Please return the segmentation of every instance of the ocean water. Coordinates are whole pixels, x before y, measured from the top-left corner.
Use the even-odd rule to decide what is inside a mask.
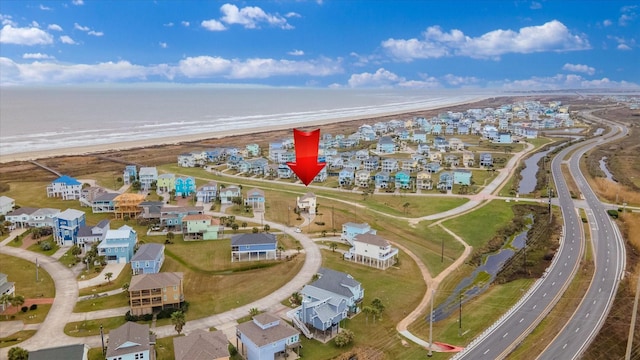
[[[6,155],[92,145],[110,144],[141,139],[155,139],[221,131],[245,130],[277,124],[294,126],[305,122],[373,115],[392,112],[409,111],[489,97],[487,92],[468,90],[442,90],[436,91],[272,88],[248,87],[182,86],[176,85],[123,86],[24,87],[0,87],[0,155]]]

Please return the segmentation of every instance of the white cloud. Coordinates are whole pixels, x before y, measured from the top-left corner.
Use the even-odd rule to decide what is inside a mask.
[[[480,80],[477,78],[472,76],[470,77],[458,76],[451,74],[446,74],[443,78],[447,83],[453,86],[459,87],[460,86],[467,86],[477,84]]]
[[[48,29],[54,31],[63,31],[62,27],[56,24],[50,24],[49,26],[48,24]]]
[[[104,33],[102,32],[98,32],[93,30],[89,30],[87,34],[93,36],[100,37],[104,35]]]
[[[637,9],[638,8],[637,4],[632,6],[623,6],[620,11],[622,13],[618,20],[619,25],[622,26],[626,26],[631,22],[637,18],[636,8]]]
[[[617,47],[618,50],[622,50],[624,51],[631,50],[631,46],[630,48],[627,44],[619,44]]]
[[[168,44],[165,42],[159,42],[159,46],[164,49],[168,47]]]
[[[605,19],[603,22],[603,26],[607,27],[612,25],[613,24],[611,20],[609,19]]]
[[[55,57],[46,54],[38,53],[26,53],[21,57],[24,59],[55,59]]]
[[[186,27],[189,27],[190,26],[190,22],[188,21],[181,21],[181,24]]]
[[[12,20],[12,17],[13,16],[0,14],[0,20],[2,25],[10,25],[14,27],[17,27],[17,23]]]
[[[304,51],[302,50],[295,49],[287,53],[288,54],[294,56],[300,56],[304,55]]]
[[[172,22],[167,23],[163,24],[163,26],[168,27],[173,27],[174,25],[174,23]]]
[[[610,35],[606,37],[609,39],[615,40],[618,44],[616,48],[619,50],[630,50],[634,47],[636,47],[636,43],[635,39],[632,38],[628,40],[624,38],[616,36],[612,36]]]
[[[41,10],[45,11],[49,11],[53,10],[51,8],[41,4],[39,6],[40,11]]]
[[[586,65],[580,64],[573,64],[567,63],[561,68],[564,70],[574,72],[578,72],[585,73],[589,75],[593,75],[595,72],[595,68]]]
[[[195,57],[189,57],[180,61],[178,65],[178,70],[187,77],[192,78],[198,78],[223,75],[227,73],[231,67],[231,61],[220,57],[202,56]]]
[[[438,58],[448,56],[466,56],[474,58],[490,58],[497,59],[502,55],[510,53],[530,53],[552,51],[560,52],[589,49],[590,46],[586,36],[572,34],[565,25],[556,20],[537,26],[523,27],[517,31],[509,30],[496,30],[488,32],[478,37],[471,37],[456,29],[444,33],[439,26],[430,26],[423,34],[423,39],[389,39],[382,42],[382,47],[393,57],[401,61],[410,61],[417,59]]]
[[[63,35],[59,37],[59,39],[62,43],[66,44],[70,44],[72,45],[77,43],[70,37],[66,35]]]
[[[31,22],[31,26],[34,27],[39,28],[40,26],[38,22],[34,20],[34,21]]]
[[[85,26],[82,26],[77,23],[74,23],[74,29],[86,32],[90,31],[90,28]]]
[[[44,45],[53,43],[53,37],[45,31],[34,27],[22,28],[14,27],[10,24],[6,24],[0,31],[0,43],[5,44],[28,45]]]
[[[301,16],[301,15],[295,12],[290,12],[286,14],[285,15],[286,18],[291,18],[295,17],[296,18],[300,18]]]
[[[238,24],[243,26],[248,29],[252,29],[259,28],[258,23],[266,23],[272,26],[276,26],[285,29],[291,29],[294,27],[288,24],[286,19],[278,14],[271,14],[267,13],[259,7],[255,6],[248,6],[240,9],[235,5],[227,3],[221,6],[220,10],[222,13],[221,21],[229,25]]]
[[[353,88],[360,87],[392,87],[398,84],[398,83],[405,82],[405,78],[398,76],[398,75],[383,68],[379,68],[375,73],[366,72],[358,74],[352,74],[348,81],[348,85]]]
[[[542,4],[540,2],[532,1],[531,6],[530,4],[530,9],[531,9],[535,10],[540,9],[542,8]]]
[[[201,26],[210,31],[223,31],[227,29],[222,23],[214,19],[209,19],[211,20],[205,20],[201,22]]]
[[[84,5],[84,0],[72,0],[72,4],[78,6]]]
[[[588,80],[579,75],[571,74],[565,75],[561,73],[551,77],[533,77],[529,79],[519,80],[506,80],[502,86],[507,89],[518,90],[547,90],[593,88],[632,88],[636,89],[640,87],[639,85],[631,82],[623,81],[614,81],[607,78]]]

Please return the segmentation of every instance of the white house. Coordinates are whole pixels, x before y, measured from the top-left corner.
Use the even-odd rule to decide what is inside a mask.
[[[139,173],[139,180],[142,189],[150,189],[152,182],[157,182],[158,178],[158,173],[156,167],[141,167]]]
[[[310,191],[301,197],[297,197],[296,200],[297,207],[299,210],[308,212],[310,215],[314,215],[317,205],[317,200],[315,194]]]
[[[369,266],[384,270],[395,264],[399,249],[391,247],[391,244],[385,239],[377,235],[369,233],[355,235],[353,242],[353,247],[345,255],[345,259],[349,259],[355,262],[368,265]]]
[[[0,215],[5,215],[12,211],[15,206],[15,200],[9,197],[5,196],[0,196]]]
[[[81,195],[82,185],[79,181],[71,177],[64,175],[55,180],[47,186],[47,197],[56,197],[61,198],[64,200],[79,200]]]

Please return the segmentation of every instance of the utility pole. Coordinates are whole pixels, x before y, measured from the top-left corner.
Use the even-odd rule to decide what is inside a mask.
[[[36,282],[40,281],[39,280],[39,267],[38,260],[37,257],[35,262],[36,264]]]
[[[640,275],[639,275],[636,288],[636,292],[634,302],[632,315],[630,327],[625,356],[625,360],[631,360],[631,354],[633,342],[634,334],[634,329],[636,324],[638,305],[639,300],[640,296]]]
[[[462,335],[462,303],[463,295],[462,292],[459,296],[459,337],[463,336]]]
[[[101,323],[100,328],[100,332],[102,344],[102,355],[105,356],[105,352],[104,339],[103,325]]]
[[[441,263],[443,263],[444,257],[444,238],[443,236],[441,243],[442,244],[441,247]]]
[[[526,276],[526,250],[527,242],[527,238],[525,235],[524,240],[523,254],[524,256],[523,267],[523,271],[525,274]]]
[[[291,208],[292,207],[288,206],[287,217],[287,226],[290,226],[290,214]]]
[[[430,332],[429,344],[428,357],[432,357],[433,338],[432,335],[433,315],[433,304],[435,300],[435,289],[432,289],[431,308],[430,317],[430,321],[429,334]]]

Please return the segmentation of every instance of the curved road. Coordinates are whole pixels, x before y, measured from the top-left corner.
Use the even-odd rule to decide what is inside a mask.
[[[539,323],[551,310],[571,281],[579,265],[584,244],[582,230],[582,223],[577,214],[576,209],[561,171],[562,159],[573,150],[585,148],[572,155],[572,173],[579,174],[578,162],[581,155],[586,151],[607,141],[612,141],[626,135],[626,129],[620,128],[601,137],[578,143],[563,150],[552,160],[552,172],[564,220],[564,235],[557,253],[545,276],[534,284],[525,297],[495,324],[474,340],[461,352],[456,355],[453,359],[485,359],[489,360],[505,358]],[[588,186],[584,177],[580,177],[578,183],[587,196],[588,203],[598,202],[593,207],[596,217],[590,215],[589,222],[597,221],[592,232],[593,239],[604,239],[597,242],[596,255],[595,286],[592,285],[587,296],[572,319],[553,343],[562,342],[559,346],[549,347],[543,354],[543,359],[569,359],[577,357],[588,344],[599,328],[594,321],[603,319],[612,303],[619,277],[616,273],[622,272],[624,265],[624,250],[615,245],[616,241],[607,240],[614,236],[611,222],[603,218],[606,214],[595,196]],[[575,323],[587,321],[594,323],[582,325]]]

